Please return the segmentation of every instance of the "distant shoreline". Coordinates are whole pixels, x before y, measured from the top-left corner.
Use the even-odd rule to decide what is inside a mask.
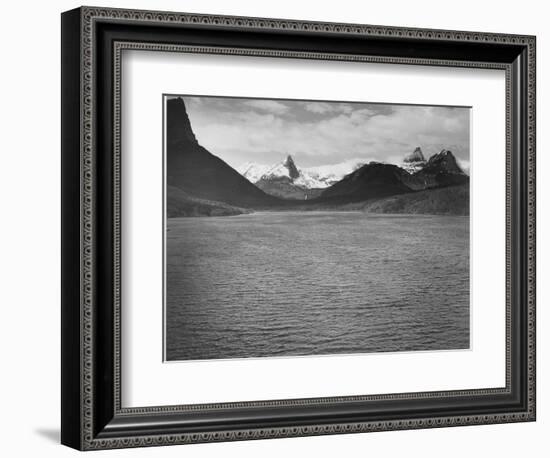
[[[387,213],[373,212],[358,210],[347,210],[343,209],[337,210],[281,210],[263,210],[251,211],[246,213],[231,215],[201,215],[183,216],[167,217],[167,220],[188,219],[205,218],[203,219],[220,218],[237,218],[254,215],[259,216],[263,214],[283,214],[290,215],[294,213],[298,215],[309,214],[336,214],[340,213],[344,214],[359,213],[366,216],[387,217],[456,217],[469,218],[469,215],[442,214],[418,213]]]
[[[453,186],[423,190],[352,202],[340,202],[339,195],[328,201],[313,200],[309,201],[288,201],[286,205],[257,206],[253,208],[238,207],[227,203],[193,197],[179,189],[168,186],[167,217],[228,216],[233,216],[261,211],[270,212],[310,212],[314,211],[341,212],[356,211],[373,214],[398,214],[468,216],[470,211],[470,195],[469,184],[462,184]]]

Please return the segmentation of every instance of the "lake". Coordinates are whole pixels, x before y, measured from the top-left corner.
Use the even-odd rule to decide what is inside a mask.
[[[167,218],[166,249],[166,360],[184,360],[411,351],[463,349],[469,348],[469,217],[377,215],[357,212],[261,212],[229,217]]]

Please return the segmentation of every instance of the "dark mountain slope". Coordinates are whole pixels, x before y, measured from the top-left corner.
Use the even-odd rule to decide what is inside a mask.
[[[336,201],[322,201],[318,199],[297,204],[292,209],[298,211],[363,211],[369,213],[401,214],[436,215],[446,215],[465,216],[469,215],[469,184],[440,188],[433,188],[420,191],[414,191],[391,196],[354,202]],[[288,206],[284,208],[275,208],[275,210],[283,211],[288,210]]]
[[[239,207],[256,207],[260,208],[283,204],[281,200],[265,193],[250,182],[221,159],[212,154],[198,143],[192,130],[189,118],[182,98],[176,98],[167,100],[167,168],[167,185],[179,188],[195,198],[227,203]]]
[[[469,184],[463,184],[461,185],[427,190],[392,196],[373,201],[363,202],[359,204],[350,204],[350,209],[362,210],[367,212],[391,214],[420,214],[469,216]]]
[[[167,186],[166,211],[167,218],[197,216],[226,216],[237,215],[250,212],[248,210],[230,205],[226,203],[197,198],[190,195],[181,189],[171,186]]]
[[[366,200],[411,192],[411,188],[405,184],[405,180],[410,176],[406,171],[394,165],[372,162],[363,166],[345,177],[340,181],[324,191],[316,201],[339,202],[354,202]]]
[[[411,191],[415,191],[459,185],[469,183],[469,176],[465,174],[459,166],[452,152],[444,150],[430,157],[429,161],[424,161],[421,151],[417,148],[411,156],[408,164],[414,163],[415,167],[411,167],[409,172],[395,165],[371,162],[345,177],[339,182],[324,191],[318,200],[327,201],[356,202],[406,193]],[[406,157],[405,162],[410,158]]]
[[[443,187],[469,183],[469,177],[461,169],[451,151],[447,150],[442,150],[441,152],[431,156],[425,166],[413,175],[414,181],[413,189],[422,189],[438,187]]]

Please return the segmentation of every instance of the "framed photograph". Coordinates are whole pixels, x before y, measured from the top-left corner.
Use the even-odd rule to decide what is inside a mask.
[[[535,37],[515,35],[82,7],[62,14],[62,444],[84,450],[529,421],[535,418]]]

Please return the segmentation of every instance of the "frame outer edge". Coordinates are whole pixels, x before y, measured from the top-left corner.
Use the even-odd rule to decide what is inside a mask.
[[[528,41],[527,46],[528,70],[527,82],[528,102],[527,114],[528,128],[528,169],[527,174],[528,186],[528,214],[527,218],[528,232],[528,267],[528,302],[527,306],[528,338],[528,372],[527,376],[528,392],[528,416],[530,421],[536,421],[536,292],[536,37],[532,36]]]
[[[81,86],[80,99],[81,131],[81,207],[82,229],[80,291],[82,295],[79,346],[81,353],[79,364],[79,379],[80,449],[99,449],[236,440],[408,429],[535,420],[535,358],[534,337],[535,315],[535,225],[535,184],[535,38],[531,36],[422,29],[271,19],[160,12],[88,7],[77,10],[80,14],[81,66],[79,74]],[[93,25],[95,19],[146,24],[173,23],[219,27],[234,27],[240,29],[293,29],[302,32],[327,32],[341,34],[358,34],[366,36],[391,36],[424,40],[433,39],[462,42],[484,42],[505,45],[522,45],[528,49],[527,95],[528,99],[528,191],[527,199],[528,213],[528,292],[527,317],[528,333],[528,360],[527,369],[529,380],[527,387],[528,403],[526,411],[491,415],[462,416],[434,418],[419,418],[412,420],[327,425],[306,427],[294,427],[246,430],[199,434],[164,434],[156,436],[125,437],[109,439],[95,439],[93,431],[93,413],[94,397],[93,382],[92,314],[93,308],[93,218],[94,210],[93,139],[94,131],[93,122],[94,98],[93,69],[94,38]]]
[[[80,15],[80,33],[79,37],[81,49],[80,72],[80,105],[81,129],[80,133],[81,149],[81,231],[81,326],[83,333],[80,343],[82,355],[81,366],[81,387],[80,450],[98,449],[94,444],[94,406],[97,395],[94,391],[94,337],[95,333],[93,320],[95,303],[94,304],[95,282],[94,274],[95,262],[94,244],[95,236],[95,218],[96,176],[94,172],[95,152],[94,138],[95,134],[94,119],[95,114],[94,47],[94,30],[89,7],[81,7],[79,11]]]
[[[82,449],[81,432],[82,404],[81,365],[83,360],[81,349],[82,330],[81,309],[81,215],[81,104],[80,100],[81,86],[81,51],[80,34],[81,18],[79,8],[62,14],[61,21],[61,108],[61,173],[62,177],[61,190],[61,299],[61,443],[76,449]]]
[[[526,45],[536,38],[531,35],[522,35],[486,32],[432,29],[352,23],[343,23],[293,19],[219,15],[151,10],[137,10],[105,7],[83,6],[82,9],[86,18],[104,19],[145,23],[158,23],[181,24],[198,26],[227,27],[240,29],[273,30],[286,30],[313,33],[334,33],[342,35],[384,36],[398,38],[409,38],[429,40],[435,39],[448,41],[496,43],[506,45]]]

